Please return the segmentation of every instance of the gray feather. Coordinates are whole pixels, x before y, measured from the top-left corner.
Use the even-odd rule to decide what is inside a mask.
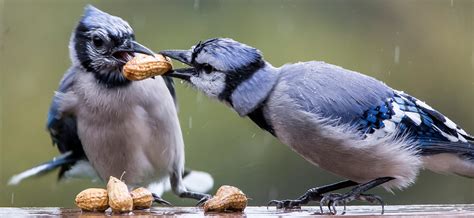
[[[280,81],[287,83],[292,87],[287,93],[295,102],[301,110],[327,117],[339,119],[341,123],[351,123],[356,117],[360,116],[368,109],[375,106],[380,105],[388,98],[393,96],[393,90],[384,84],[372,78],[353,71],[347,70],[340,67],[322,62],[313,62],[308,62],[284,65],[281,69],[281,76]]]

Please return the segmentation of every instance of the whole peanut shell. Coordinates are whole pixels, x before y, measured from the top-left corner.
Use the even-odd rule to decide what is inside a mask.
[[[134,209],[146,209],[151,208],[151,206],[153,202],[154,199],[151,192],[145,188],[141,187],[130,192],[131,195],[133,200],[133,205]]]
[[[75,201],[76,205],[83,210],[88,211],[99,211],[103,212],[104,211],[109,207],[108,204],[108,197],[107,190],[99,188],[90,188],[82,191],[76,196]]]
[[[152,77],[161,75],[167,72],[172,69],[172,63],[170,59],[164,56],[159,54],[155,54],[155,56],[153,56],[137,53],[134,58],[126,63],[123,68],[123,74],[127,79],[132,80],[141,80]]]
[[[108,200],[109,205],[112,209],[113,212],[120,212],[120,213],[132,211],[133,207],[133,200],[128,190],[127,185],[123,182],[116,178],[111,176],[107,185],[107,191],[109,198],[109,202]]]
[[[207,212],[213,211],[216,212],[237,211],[241,212],[246,208],[248,200],[245,194],[239,189],[235,187],[231,186],[224,185],[219,188],[214,197],[207,201],[204,205],[204,211]]]

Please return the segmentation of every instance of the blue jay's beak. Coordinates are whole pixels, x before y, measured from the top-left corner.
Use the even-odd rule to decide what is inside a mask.
[[[183,68],[172,70],[169,71],[164,74],[162,75],[181,79],[185,81],[190,82],[190,78],[196,74],[195,68],[191,68],[193,67],[189,68]]]
[[[190,50],[166,50],[158,52],[163,55],[179,61],[189,66],[192,66],[192,51]]]
[[[140,53],[149,55],[154,56],[155,54],[154,52],[142,45],[135,41],[132,41],[132,51],[136,53]]]
[[[130,60],[134,57],[134,53],[140,53],[149,55],[154,56],[154,52],[142,45],[135,41],[133,41],[127,45],[123,45],[116,49],[112,54],[113,57],[118,61],[124,63],[124,64]]]
[[[192,51],[190,50],[164,50],[166,51],[161,51],[158,53],[168,57],[179,61],[191,67],[172,70],[164,74],[163,76],[166,76],[178,78],[189,82],[191,77],[196,74],[196,70],[192,66]]]

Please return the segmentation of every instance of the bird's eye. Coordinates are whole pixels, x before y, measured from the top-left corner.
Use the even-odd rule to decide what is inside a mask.
[[[99,47],[103,46],[104,42],[104,41],[101,37],[97,36],[93,36],[92,39],[92,41],[95,47]]]
[[[207,74],[209,74],[214,71],[214,69],[211,65],[207,64],[206,64],[202,65],[202,67],[203,71]]]

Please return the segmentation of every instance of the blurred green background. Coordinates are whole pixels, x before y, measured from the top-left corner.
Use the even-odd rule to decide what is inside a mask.
[[[0,111],[0,206],[61,206],[72,207],[74,196],[84,188],[98,185],[84,180],[56,183],[56,173],[26,181],[17,187],[5,186],[10,176],[49,159],[58,154],[45,129],[46,115],[51,98],[63,73],[69,66],[68,46],[70,34],[80,17],[84,6],[90,3],[105,11],[123,18],[134,28],[138,41],[154,50],[189,47],[199,41],[213,37],[230,37],[261,49],[267,60],[276,66],[289,62],[321,60],[361,72],[384,81],[389,85],[422,99],[454,120],[469,132],[474,133],[474,1],[439,1],[336,1],[332,0],[308,1],[207,1],[203,0],[185,1],[70,1],[0,0]],[[311,165],[267,133],[262,131],[248,119],[243,119],[224,105],[198,94],[192,89],[178,83],[181,122],[186,146],[186,166],[210,172],[215,177],[215,188],[227,183],[239,187],[252,198],[251,205],[261,205],[271,199],[294,198],[309,188],[342,180]],[[446,203],[474,203],[474,180],[453,176],[438,175],[427,171],[421,173],[416,184],[404,191],[395,191],[394,195],[378,188],[375,193],[381,194],[389,204]],[[164,198],[177,205],[194,205],[193,201],[182,200],[167,192]]]

